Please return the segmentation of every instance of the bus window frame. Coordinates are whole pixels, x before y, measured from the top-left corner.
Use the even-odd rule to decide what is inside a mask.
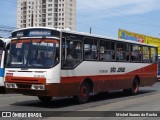
[[[76,40],[70,38],[70,37],[66,36],[62,36],[61,41],[61,69],[66,70],[70,70],[74,69],[80,64],[83,62],[83,40],[77,39]],[[63,40],[64,38],[65,43],[65,45],[67,40],[70,41],[77,41],[81,42],[81,60],[76,64],[72,67],[64,67],[63,64],[64,61],[68,59],[64,57],[67,56],[65,51],[65,56],[63,56],[63,44],[64,46],[63,42],[64,44]],[[80,36],[76,34],[74,34],[77,36]],[[69,37],[70,39],[68,39]],[[63,33],[62,32],[62,34],[63,34]],[[68,38],[67,39],[67,37],[68,37]],[[64,58],[64,59],[63,60],[63,58]]]
[[[5,65],[4,64],[5,61],[3,60],[2,62],[3,55],[4,55],[6,43],[2,40],[0,38],[1,50],[2,52],[0,58],[1,56],[0,61],[0,68],[4,68]]]
[[[158,55],[158,48],[156,47],[150,46],[150,63],[158,63],[159,62],[159,58],[160,56],[155,56],[155,61],[152,61],[152,55],[151,57],[152,53],[151,55],[151,50],[153,47],[156,51],[156,55]]]
[[[129,54],[130,54],[130,46],[129,43],[126,42],[116,41],[115,44],[116,47],[115,47],[115,58],[116,58],[116,62],[130,62],[130,59],[128,60],[127,59],[126,56],[127,56],[127,54],[130,56]],[[122,52],[122,53],[125,53],[124,58],[123,60],[119,60],[117,59],[117,52]],[[124,46],[123,46],[125,50],[120,50],[121,51],[117,50],[119,48],[117,48],[117,44],[121,43],[120,44],[124,44]],[[128,46],[128,50],[127,50],[127,46]],[[129,58],[130,58],[130,57]]]
[[[58,53],[59,51],[58,56],[59,54],[59,59],[57,63],[49,67],[44,67],[46,66],[40,67],[13,67],[15,68],[28,69],[48,69],[52,68],[56,66],[60,63],[60,39],[56,39],[51,37],[45,37],[45,39],[57,40],[59,44]],[[27,39],[28,40],[36,39],[40,39],[40,37],[35,37],[37,38],[31,37],[29,38],[22,38],[21,40],[21,38],[17,40],[18,39],[12,39],[9,46],[10,46],[9,50],[7,51],[10,52],[10,50],[12,42],[14,43],[15,41],[20,42],[18,41],[24,42],[22,41]],[[7,64],[8,60],[5,65],[6,68],[13,68],[9,66],[7,66]],[[9,57],[7,56],[7,61]],[[6,54],[8,55],[10,53]],[[31,49],[30,47],[29,49]],[[29,52],[31,52],[30,50]]]
[[[143,45],[142,48],[142,62],[145,63],[151,63],[151,54],[150,47],[148,46]],[[145,55],[149,55],[149,60],[148,58],[149,61],[148,62],[144,60],[144,47],[148,48],[149,52],[149,54],[145,54]]]
[[[116,61],[115,56],[115,42],[113,40],[107,39],[100,39],[99,42],[99,61],[102,62],[112,62]],[[101,59],[101,54],[104,54],[102,53],[101,53],[101,49],[102,45],[101,47],[101,41],[105,42],[109,42],[110,43],[109,48],[110,49],[105,50],[105,49],[104,47],[104,52],[110,52],[110,55],[111,59],[109,60]],[[112,50],[112,43],[114,43],[114,50]],[[113,56],[114,56],[114,57],[113,58]]]
[[[9,56],[7,55],[9,55],[10,47],[11,43],[7,44],[6,45],[5,53],[4,60],[4,66],[5,68],[8,61]]]
[[[100,40],[98,38],[94,37],[84,37],[83,40],[83,61],[100,61]],[[87,39],[96,40],[97,44],[97,49],[96,47],[97,53],[97,59],[85,59],[85,49],[84,44],[85,46],[84,42],[85,44],[85,39]],[[92,49],[92,48],[91,47],[91,49]]]
[[[131,43],[130,46],[130,62],[135,63],[143,63],[143,55],[141,55],[141,60],[138,61],[132,60],[132,51],[133,53],[132,48],[134,46],[138,46],[139,49],[139,46],[142,53],[143,53],[142,45],[133,43]]]
[[[104,38],[99,38],[92,36],[88,36],[73,34],[73,35],[77,36],[81,36],[83,38],[82,41],[81,40],[77,40],[83,42],[82,43],[82,58],[81,62],[80,62],[74,66],[69,68],[66,68],[62,66],[62,65],[61,63],[61,68],[64,69],[74,69],[80,64],[84,61],[89,61],[106,62],[119,62],[136,63],[151,63],[151,61],[150,59],[150,62],[143,62],[143,55],[141,55],[141,57],[139,61],[132,61],[132,57],[131,59],[132,54],[133,50],[132,52],[132,48],[134,45],[139,47],[138,48],[143,54],[143,46],[149,47],[150,50],[150,46],[138,44],[139,43],[132,43],[124,41],[118,41],[107,38],[106,39]],[[85,59],[84,52],[85,51],[84,48],[84,43],[86,39],[96,40],[97,42],[97,48],[96,48],[98,56],[97,59]],[[115,54],[115,59],[112,58],[111,60],[100,60],[100,42],[102,41],[106,41],[110,42],[110,46],[110,50],[105,50],[111,52]],[[119,43],[124,44],[124,48],[123,53],[125,53],[124,59],[119,61],[118,61],[116,56],[117,48],[117,44]],[[63,43],[62,39],[65,39],[65,42],[67,38],[68,40],[67,36],[63,36],[61,39],[62,43],[61,44],[62,48],[61,46],[61,52],[63,52]],[[112,46],[111,44],[114,44],[114,49],[113,51]],[[61,62],[64,61],[62,60],[63,56],[61,54]],[[66,31],[66,34],[72,35],[71,33],[67,33]],[[155,47],[151,46],[154,48],[156,48],[157,51],[157,48]],[[127,60],[127,55],[129,56]],[[151,55],[151,53],[148,54]],[[76,41],[75,39],[74,41]],[[151,59],[151,57],[149,58]]]

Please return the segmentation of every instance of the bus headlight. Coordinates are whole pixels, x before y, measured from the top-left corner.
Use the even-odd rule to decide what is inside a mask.
[[[31,87],[32,90],[45,90],[45,86],[43,85],[39,85],[33,84]]]
[[[6,88],[17,88],[17,85],[14,83],[7,83],[5,84]]]

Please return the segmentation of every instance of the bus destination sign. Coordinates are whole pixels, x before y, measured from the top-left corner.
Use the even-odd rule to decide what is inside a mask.
[[[60,32],[55,30],[47,29],[37,28],[33,28],[35,29],[23,29],[18,31],[12,32],[12,38],[23,37],[41,37],[43,36],[50,37],[48,36],[53,37],[58,37],[59,39],[60,35]]]
[[[51,36],[51,31],[49,30],[30,30],[28,37],[29,35],[29,37],[38,36]]]

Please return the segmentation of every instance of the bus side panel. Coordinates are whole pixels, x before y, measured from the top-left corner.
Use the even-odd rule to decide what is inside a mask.
[[[140,69],[134,71],[129,73],[129,75],[131,75],[136,77],[137,76],[138,77],[140,81],[140,85],[141,87],[148,86],[152,86],[157,80],[157,64],[155,63],[156,64],[152,64]]]
[[[142,69],[141,68],[141,72],[135,71],[135,74],[137,72],[140,77],[140,85],[141,87],[148,86],[152,86],[156,81],[157,83],[157,63],[153,64],[149,66],[145,67]]]
[[[59,92],[62,96],[67,95],[77,95],[78,93],[79,88],[81,83],[85,78],[86,77],[62,77],[61,80]]]
[[[125,88],[130,88],[131,86],[132,81],[130,76],[126,75],[105,75],[101,76],[85,76],[81,77],[83,76],[75,77],[62,77],[60,86],[62,86],[60,90],[60,93],[65,94],[76,95],[80,86],[80,85],[85,79],[89,78],[93,83],[93,87],[94,87],[93,89],[95,93],[101,92],[105,91],[114,90]]]
[[[106,69],[102,68],[107,71],[109,72],[107,73],[99,74],[99,71],[103,69],[97,67],[96,69],[92,67],[94,65],[88,65],[91,67],[83,67],[83,64],[82,64],[78,66],[82,66],[82,67],[74,69],[75,70],[62,70],[61,73],[60,83],[57,83],[57,80],[52,79],[53,82],[47,83],[45,82],[45,78],[37,78],[33,77],[35,73],[31,72],[33,73],[24,74],[24,77],[20,77],[17,75],[22,75],[23,72],[17,73],[13,73],[16,75],[14,76],[6,76],[6,82],[16,83],[19,88],[17,89],[7,89],[9,92],[26,94],[29,95],[44,95],[56,97],[57,96],[70,96],[77,95],[81,84],[84,80],[86,80],[90,79],[93,83],[93,89],[94,93],[95,93],[112,90],[124,89],[131,88],[132,84],[132,82],[136,76],[138,76],[140,81],[140,86],[149,86],[155,83],[157,70],[157,64],[144,64],[141,66],[137,62],[134,66],[127,63],[118,67],[117,68],[117,69],[122,66],[126,67],[126,71],[123,73],[117,74],[117,72],[113,73],[109,73],[113,65],[107,65]],[[44,84],[46,89],[44,91],[32,90],[31,89],[31,84]],[[35,79],[38,82],[34,83]],[[134,67],[135,68],[130,68],[130,67]],[[45,76],[45,72],[44,75],[42,76]],[[24,87],[25,85],[25,88],[21,88]],[[139,68],[136,67],[139,66]]]
[[[115,90],[125,88],[129,88],[129,87],[131,83],[131,77],[123,74],[121,75],[107,75],[97,76],[89,77],[93,80],[94,86],[94,92],[102,92],[111,90]]]
[[[132,83],[135,77],[138,76],[140,81],[140,86],[149,86],[154,84],[156,79],[156,71],[157,65],[155,64],[148,65],[150,64],[144,66],[147,66],[138,69],[131,72],[127,72],[123,74],[114,74],[98,75],[98,74],[87,76],[88,75],[80,76],[76,76],[78,70],[66,70],[62,72],[64,72],[69,75],[65,77],[61,77],[61,79],[60,84],[53,84],[48,91],[54,91],[55,89],[55,92],[51,92],[50,95],[55,96],[68,96],[77,95],[78,93],[79,88],[81,84],[84,80],[89,79],[93,82],[93,89],[94,93],[102,92],[106,91],[124,89],[130,88],[132,87]]]
[[[131,78],[133,77],[126,75],[116,75],[114,76],[108,76],[107,81],[106,79],[106,84],[108,84],[108,90],[107,88],[108,91],[113,90],[123,89],[126,88],[130,88],[131,84]]]
[[[61,83],[49,84],[46,86],[47,94],[47,95],[52,96],[59,97],[68,96],[77,95],[77,89],[79,85],[79,84],[75,82],[76,83]]]

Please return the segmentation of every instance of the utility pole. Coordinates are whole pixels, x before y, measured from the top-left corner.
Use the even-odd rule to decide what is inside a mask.
[[[31,20],[31,27],[33,27],[33,23],[34,17],[33,19],[34,15],[33,17],[33,11],[32,9]]]
[[[92,28],[90,26],[90,34],[92,34]]]

